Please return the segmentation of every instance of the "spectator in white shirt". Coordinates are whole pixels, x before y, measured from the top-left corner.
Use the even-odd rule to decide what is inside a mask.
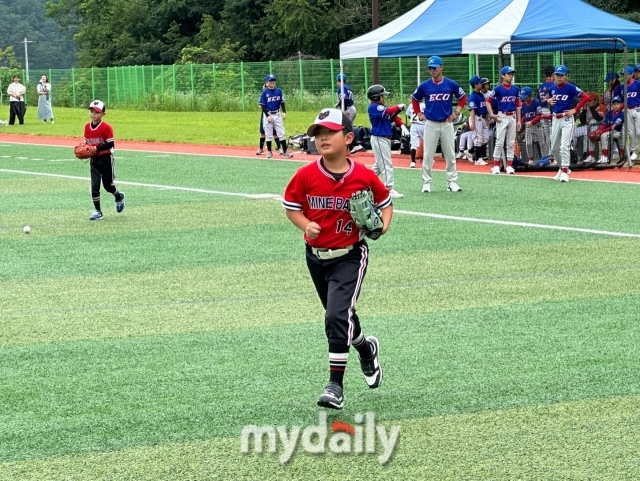
[[[25,86],[20,83],[20,75],[13,75],[13,83],[10,84],[7,90],[9,97],[10,108],[9,111],[10,116],[9,119],[9,125],[14,125],[16,117],[18,118],[19,124],[24,124],[24,116],[26,109],[24,98],[24,94],[27,92]]]

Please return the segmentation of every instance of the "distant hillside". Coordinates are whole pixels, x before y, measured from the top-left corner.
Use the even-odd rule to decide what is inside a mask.
[[[24,44],[20,43],[26,37],[34,42],[28,44],[29,67],[30,71],[52,68],[69,68],[75,66],[75,47],[68,33],[61,32],[58,23],[44,17],[44,6],[47,0],[0,0],[0,50],[12,45],[15,50],[17,59],[24,69],[25,65]]]

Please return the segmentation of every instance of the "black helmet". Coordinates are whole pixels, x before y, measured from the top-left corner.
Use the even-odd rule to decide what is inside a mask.
[[[386,96],[390,95],[382,85],[376,84],[371,86],[370,86],[367,92],[367,96],[370,100],[375,101],[379,101],[381,96]]]

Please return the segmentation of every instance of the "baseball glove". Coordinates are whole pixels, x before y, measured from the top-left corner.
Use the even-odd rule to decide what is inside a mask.
[[[364,190],[353,193],[351,197],[349,208],[351,216],[358,228],[363,230],[366,236],[373,240],[377,240],[382,235],[383,223],[380,210],[375,208],[373,204],[373,193],[369,190]]]
[[[593,142],[597,142],[600,141],[601,136],[602,132],[599,130],[590,130],[588,134],[589,139]]]
[[[95,146],[91,146],[83,142],[78,145],[74,148],[74,154],[77,158],[82,159],[88,159],[95,155],[97,150]]]

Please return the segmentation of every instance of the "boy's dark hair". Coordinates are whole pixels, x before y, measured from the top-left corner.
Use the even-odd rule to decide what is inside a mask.
[[[555,69],[554,66],[549,65],[544,67],[544,75],[547,77],[551,77],[553,74]]]

